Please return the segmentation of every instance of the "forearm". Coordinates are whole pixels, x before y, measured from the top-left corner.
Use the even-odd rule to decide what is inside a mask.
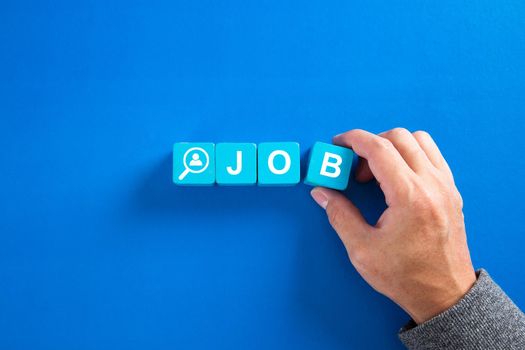
[[[477,281],[468,293],[454,306],[426,322],[417,325],[412,321],[400,331],[399,336],[402,342],[410,349],[525,349],[525,315],[508,297],[484,270],[479,270]]]

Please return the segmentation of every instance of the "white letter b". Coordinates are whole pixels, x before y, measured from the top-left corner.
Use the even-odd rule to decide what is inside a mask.
[[[327,177],[336,178],[340,175],[341,171],[340,166],[342,163],[342,158],[340,155],[328,152],[325,152],[320,172],[320,175],[327,176]],[[327,168],[329,168],[333,169],[333,172],[329,172],[328,173]],[[335,162],[331,162],[330,160],[335,160]]]

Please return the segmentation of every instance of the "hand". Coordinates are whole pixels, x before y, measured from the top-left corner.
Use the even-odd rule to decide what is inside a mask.
[[[383,213],[375,226],[370,226],[355,206],[340,192],[319,187],[312,190],[312,196],[321,207],[325,208],[330,222],[344,244],[352,263],[359,273],[374,289],[388,297],[401,307],[419,324],[448,309],[462,298],[475,282],[476,278],[469,254],[462,210],[462,199],[456,187],[449,167],[429,133],[419,131],[412,134],[405,129],[398,128],[378,135],[361,130],[353,130],[337,136],[333,140],[335,144],[351,148],[362,158],[356,173],[357,181],[369,181],[375,177],[384,193],[388,208]]]

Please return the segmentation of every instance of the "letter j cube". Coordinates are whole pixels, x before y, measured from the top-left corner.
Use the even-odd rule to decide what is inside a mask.
[[[182,142],[173,144],[173,182],[178,185],[213,185],[215,182],[215,145],[212,143],[190,143]]]
[[[257,166],[256,162],[257,156],[257,148],[255,144],[251,143],[218,143],[216,146],[216,182],[220,185],[255,185],[257,178]]]
[[[340,190],[345,190],[348,184],[354,156],[354,152],[350,149],[326,143],[316,142],[313,146],[310,152],[308,168],[306,177],[303,183],[314,186],[320,186]]]

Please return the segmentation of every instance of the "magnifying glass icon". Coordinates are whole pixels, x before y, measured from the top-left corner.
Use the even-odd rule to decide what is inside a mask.
[[[197,147],[192,147],[185,152],[183,158],[184,171],[179,175],[178,179],[182,180],[190,173],[197,174],[201,173],[205,171],[209,165],[209,156],[207,152],[203,148]],[[204,162],[200,160],[199,153],[202,153],[206,158]],[[188,157],[191,153],[192,159],[188,164]],[[198,169],[194,169],[190,168],[191,166],[195,167],[199,167]]]

